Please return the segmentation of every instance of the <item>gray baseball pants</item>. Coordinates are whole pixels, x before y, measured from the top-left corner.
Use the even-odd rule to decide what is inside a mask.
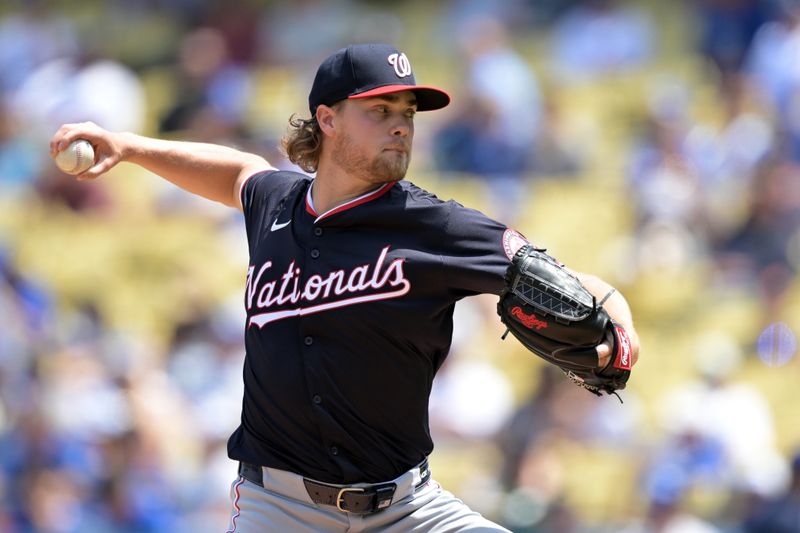
[[[417,532],[434,533],[487,533],[510,532],[473,511],[432,479],[421,485],[420,468],[412,469],[393,481],[397,486],[391,505],[375,514],[360,514],[341,511],[334,506],[313,503],[304,485],[303,477],[286,471],[263,467],[263,487],[241,477],[232,484],[231,491],[233,510],[227,533],[260,533],[267,532],[290,533],[364,532],[401,533]]]

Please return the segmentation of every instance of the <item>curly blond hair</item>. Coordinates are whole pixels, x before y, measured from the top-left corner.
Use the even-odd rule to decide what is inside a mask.
[[[289,129],[281,141],[281,145],[288,159],[306,172],[313,173],[317,170],[321,151],[323,134],[315,117],[303,119],[293,115],[289,118]]]

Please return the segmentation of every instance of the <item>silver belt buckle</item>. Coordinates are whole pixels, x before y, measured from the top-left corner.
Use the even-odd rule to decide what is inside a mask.
[[[348,492],[360,493],[365,492],[365,488],[355,487],[344,487],[339,490],[336,501],[336,506],[340,511],[345,512],[351,512],[348,510],[343,508],[342,506],[344,494]]]

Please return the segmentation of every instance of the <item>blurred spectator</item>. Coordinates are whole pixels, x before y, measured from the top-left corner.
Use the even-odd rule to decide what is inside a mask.
[[[683,508],[682,502],[684,494],[682,489],[681,481],[668,474],[664,474],[664,479],[653,481],[649,494],[649,500],[645,516],[640,520],[634,520],[628,525],[616,531],[618,533],[722,533],[723,530],[697,516],[693,513]]]
[[[486,105],[492,117],[489,134],[508,145],[512,155],[520,152],[517,158],[524,161],[524,149],[529,149],[536,138],[541,110],[540,93],[537,80],[527,61],[511,47],[507,28],[498,19],[482,18],[472,20],[466,24],[461,33],[460,42],[467,61],[467,85],[471,94]]]
[[[500,477],[503,487],[507,490],[511,490],[517,486],[523,460],[527,451],[536,445],[552,431],[555,425],[553,413],[559,381],[565,378],[555,366],[549,365],[543,365],[538,372],[538,383],[533,394],[529,395],[523,403],[516,408],[497,438],[499,448],[502,453],[503,461]]]
[[[776,158],[765,162],[758,170],[752,187],[748,214],[742,224],[733,230],[729,238],[722,244],[717,257],[717,261],[722,277],[730,282],[746,285],[754,280],[764,308],[764,324],[769,323],[778,318],[787,294],[796,275],[796,266],[790,257],[789,246],[800,230],[800,182],[797,178],[800,171],[796,165]]]
[[[773,498],[767,499],[753,509],[745,521],[744,528],[744,533],[797,533],[800,529],[800,452],[795,454],[791,464],[791,478],[788,488],[783,492]]]
[[[21,117],[13,112],[10,105],[0,98],[0,198],[22,201],[28,192],[35,178],[39,174],[41,167],[50,161],[44,161],[45,156],[31,137],[22,133],[25,131]]]
[[[756,32],[769,18],[768,3],[761,0],[702,0],[697,5],[698,12],[700,51],[713,62],[724,80],[739,71],[743,65],[745,58]]]
[[[163,133],[188,132],[199,141],[218,141],[237,138],[243,134],[242,122],[251,94],[250,72],[243,66],[233,62],[224,36],[220,31],[210,28],[198,28],[187,34],[180,43],[176,73],[178,86],[176,93],[177,99],[162,118],[159,129]]]
[[[221,307],[217,312],[206,314],[202,313],[177,325],[168,356],[167,371],[172,383],[178,387],[189,404],[187,408],[192,411],[192,418],[198,430],[207,440],[225,442],[235,428],[243,390],[241,379],[242,352],[239,326],[245,320],[238,305],[235,313],[229,308]],[[228,332],[224,322],[235,318],[236,337]]]
[[[178,496],[175,492],[175,479],[160,461],[160,457],[152,442],[148,442],[147,436],[137,430],[133,430],[107,442],[106,457],[111,460],[108,465],[106,482],[109,492],[107,496],[111,514],[108,518],[115,530],[145,532],[173,531],[178,529]]]
[[[705,226],[704,217],[702,186],[697,170],[684,151],[684,141],[689,123],[682,109],[663,108],[652,106],[645,120],[643,132],[633,150],[630,167],[630,184],[636,199],[635,206],[638,212],[639,227],[653,220],[664,220],[692,228],[700,233]]]
[[[87,48],[77,55],[63,57],[46,62],[33,71],[21,84],[12,101],[15,111],[25,118],[27,127],[44,139],[63,123],[92,121],[114,131],[141,131],[143,123],[146,102],[141,82],[133,71],[115,60],[97,55]]]
[[[506,496],[499,511],[500,522],[515,533],[578,533],[587,530],[586,526],[565,499],[565,470],[569,468],[559,456],[557,451],[562,444],[557,433],[551,433],[536,441],[530,443],[521,459],[514,487]]]
[[[639,8],[622,6],[618,0],[582,0],[558,20],[552,31],[553,64],[552,68],[557,78],[567,82],[590,81],[597,78],[624,72],[643,65],[651,59],[654,45],[654,30],[645,14]]]
[[[787,141],[788,154],[796,161],[800,161],[800,68],[796,59],[800,53],[800,4],[794,0],[778,0],[780,17],[775,21],[763,25],[756,34],[748,59],[747,71],[750,76],[750,80],[760,91],[763,98],[773,107],[780,131]]]
[[[4,247],[0,246],[0,291],[7,294],[11,305],[16,308],[6,316],[17,318],[23,329],[21,333],[32,336],[39,335],[45,335],[48,322],[52,319],[54,295],[50,294],[46,287],[37,281],[25,275],[13,264],[11,255]]]
[[[458,33],[464,29],[471,21],[483,19],[491,19],[496,20],[514,32],[522,33],[530,30],[531,24],[551,22],[555,12],[565,8],[572,0],[449,0],[447,7],[443,12],[437,34],[441,36],[450,36]],[[446,46],[450,43],[442,43]]]
[[[14,92],[34,70],[44,63],[64,56],[74,56],[79,48],[74,20],[60,15],[52,9],[48,2],[41,0],[10,1],[8,7],[12,4],[17,9],[3,15],[0,19],[0,96]]]
[[[733,207],[740,207],[758,166],[769,153],[775,149],[776,138],[769,117],[769,109],[759,105],[752,97],[751,87],[743,76],[731,73],[719,85],[719,98],[722,121],[718,127],[702,124],[694,124],[688,131],[684,142],[686,157],[697,171],[702,183],[705,207],[708,211],[710,236],[713,238],[721,232],[728,230],[738,210]]]
[[[778,14],[777,20],[766,23],[757,30],[747,61],[747,71],[755,85],[763,91],[763,95],[781,112],[788,111],[793,95],[800,81],[800,71],[795,60],[800,46],[800,5],[794,0],[777,0]]]
[[[175,91],[171,94],[172,100],[159,118],[158,128],[161,133],[198,142],[210,142],[240,146],[253,142],[251,132],[246,121],[254,95],[254,66],[234,59],[229,43],[234,38],[211,26],[200,26],[182,35],[175,56],[174,75]],[[239,219],[235,214],[201,198],[182,194],[179,189],[164,181],[151,185],[157,189],[158,201],[157,208],[159,212],[174,214],[182,209],[196,216],[206,216],[219,219],[232,218]],[[228,15],[214,22],[216,26],[229,24],[233,27],[242,22],[237,15]],[[253,152],[266,153],[260,146],[255,146]],[[245,50],[239,50],[238,54],[249,55]],[[220,3],[217,8],[224,11],[224,4]],[[211,9],[209,17],[216,13],[216,9]],[[235,45],[247,48],[243,42]],[[225,31],[232,31],[231,27],[225,26]]]
[[[487,210],[509,224],[513,224],[526,173],[531,167],[531,157],[539,129],[541,106],[538,84],[530,65],[509,45],[507,28],[495,18],[471,19],[462,30],[460,41],[467,64],[466,81],[466,94],[462,96],[454,115],[437,134],[434,141],[434,152],[440,170],[475,174],[484,179],[491,193],[491,207]]]
[[[80,213],[110,213],[113,205],[113,199],[108,192],[106,183],[102,181],[95,182],[88,186],[84,183],[79,182],[75,179],[67,177],[53,164],[45,164],[41,173],[37,176],[34,189],[39,198],[47,204],[58,205]]]
[[[260,43],[264,61],[269,64],[299,67],[305,64],[317,64],[319,58],[345,45],[352,28],[350,21],[356,8],[350,0],[339,0],[335,2],[329,2],[322,0],[298,0],[291,2],[277,2],[269,9],[265,11],[261,20]]]
[[[748,84],[739,76],[731,75],[719,87],[719,99],[722,121],[719,126],[695,122],[688,112],[691,106],[689,88],[674,79],[660,79],[652,86],[648,99],[648,112],[643,131],[635,141],[629,165],[629,178],[636,199],[634,206],[637,216],[639,257],[636,264],[643,272],[656,267],[678,272],[729,239],[730,234],[742,223],[741,217],[756,174],[764,161],[775,148],[775,137],[765,109],[751,98]]]
[[[705,202],[705,193],[699,170],[687,154],[685,140],[690,123],[685,110],[686,103],[678,90],[661,87],[669,94],[654,96],[645,119],[642,133],[633,140],[628,171],[628,181],[633,199],[632,209],[635,215],[636,228],[634,236],[636,249],[634,268],[640,273],[656,271],[680,272],[699,257],[707,244],[709,223]]]
[[[499,512],[503,524],[514,532],[535,533],[584,531],[582,521],[564,499],[563,471],[568,468],[554,451],[565,442],[590,442],[600,447],[607,446],[622,454],[638,445],[636,434],[639,410],[633,396],[625,393],[626,402],[624,406],[610,398],[598,399],[577,387],[557,368],[551,365],[537,367],[538,383],[534,390],[509,418],[505,426],[495,438],[503,458],[499,479],[507,494]]]
[[[734,380],[735,373],[740,369],[743,356],[738,346],[725,334],[709,333],[698,339],[695,350],[698,378],[675,387],[661,402],[661,419],[669,439],[664,453],[652,468],[658,470],[660,465],[677,465],[687,486],[695,484],[723,493],[729,490],[753,492],[766,495],[773,494],[785,483],[785,470],[775,443],[775,430],[770,409],[762,394],[752,386]]]
[[[218,31],[224,40],[230,61],[233,65],[250,66],[256,64],[259,59],[260,52],[259,33],[259,21],[261,14],[256,4],[245,0],[216,0],[211,2],[204,17],[206,25]]]
[[[507,378],[488,361],[470,360],[470,355],[451,353],[440,370],[432,390],[429,409],[430,423],[433,431],[443,436],[454,436],[458,438],[476,439],[491,437],[498,431],[511,410],[512,404],[510,385]],[[475,394],[475,390],[481,390],[480,396]]]
[[[76,531],[81,522],[82,512],[90,500],[85,490],[91,487],[92,445],[72,436],[54,431],[42,414],[37,404],[28,406],[24,413],[18,413],[13,429],[3,435],[0,444],[2,450],[4,476],[8,481],[8,487],[15,487],[6,495],[12,503],[14,525],[22,530],[51,531]]]
[[[555,98],[551,95],[545,95],[541,108],[541,116],[540,123],[531,155],[531,171],[537,175],[548,177],[571,177],[579,175],[586,168],[588,156],[586,145],[579,141],[580,137],[578,133],[565,122],[561,107]]]

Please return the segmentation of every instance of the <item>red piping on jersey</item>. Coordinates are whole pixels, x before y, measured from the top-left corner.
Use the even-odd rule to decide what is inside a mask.
[[[339,213],[357,206],[379,198],[391,189],[395,185],[396,181],[385,184],[376,190],[356,198],[327,211],[319,216],[312,205],[311,194],[311,186],[306,196],[306,211],[313,216],[316,217],[315,222],[319,221],[334,214]]]

